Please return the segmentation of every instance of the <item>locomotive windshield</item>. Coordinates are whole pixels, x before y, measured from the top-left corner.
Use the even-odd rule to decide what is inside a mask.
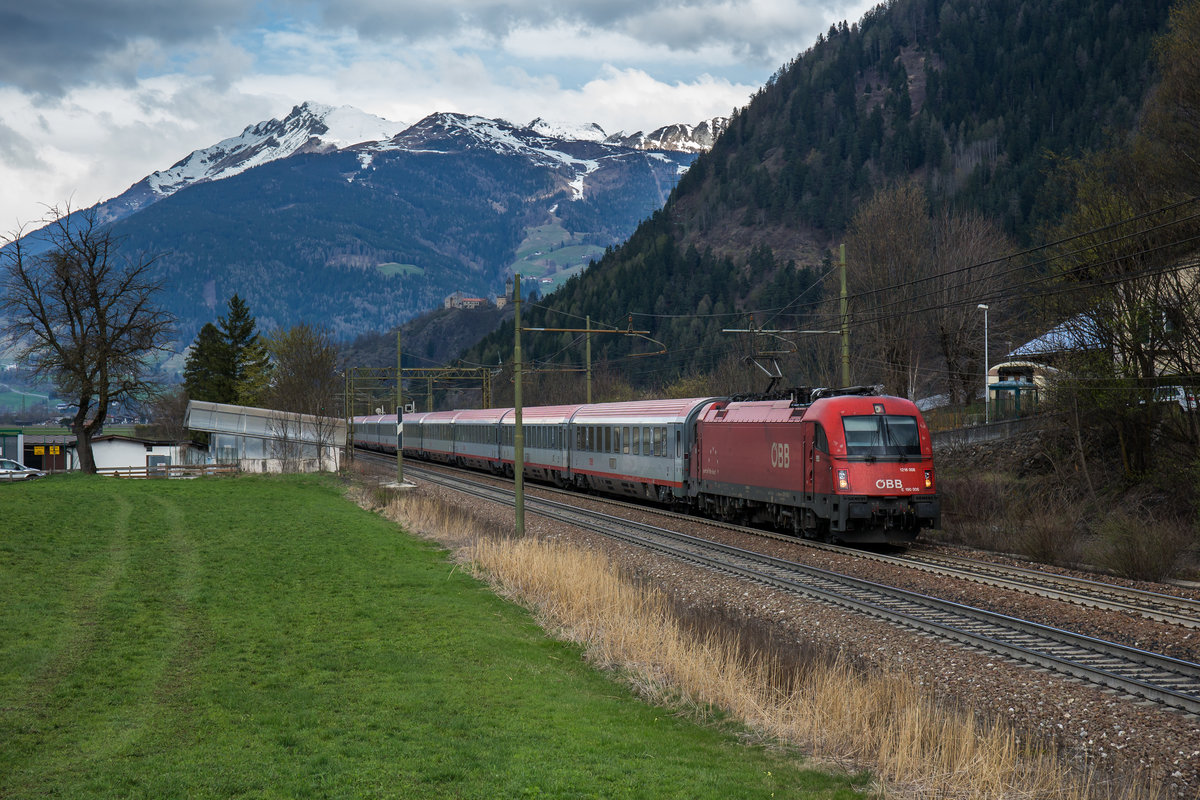
[[[843,417],[847,456],[894,457],[920,456],[921,450],[916,417],[895,415],[872,415],[868,416],[849,416]]]

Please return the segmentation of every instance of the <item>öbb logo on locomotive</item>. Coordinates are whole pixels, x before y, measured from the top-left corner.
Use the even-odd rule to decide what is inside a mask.
[[[523,445],[518,462],[514,408],[452,410],[404,415],[402,446],[406,455],[512,476],[519,464],[526,478],[586,492],[620,495],[738,523],[763,526],[806,537],[857,543],[911,543],[921,529],[939,527],[940,505],[936,491],[931,436],[918,408],[906,398],[885,396],[868,386],[844,389],[793,389],[788,395],[752,400],[709,397],[523,408]],[[355,444],[394,453],[397,446],[395,414],[354,418]]]
[[[771,448],[771,466],[777,468],[786,469],[790,469],[790,445],[786,443],[772,443]]]

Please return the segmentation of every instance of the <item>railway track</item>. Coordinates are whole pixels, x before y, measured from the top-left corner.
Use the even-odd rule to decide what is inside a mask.
[[[526,495],[526,510],[675,557],[700,566],[747,579],[784,591],[848,609],[936,637],[994,653],[1036,667],[1055,671],[1111,690],[1200,715],[1200,665],[887,586],[737,548],[663,528],[577,508],[570,503]],[[417,467],[424,480],[499,503],[513,504],[511,490]]]
[[[737,532],[764,537],[859,558],[923,571],[928,573],[1016,591],[1034,596],[1061,601],[1078,606],[1125,613],[1160,622],[1200,630],[1200,600],[1121,586],[1115,584],[1044,571],[941,554],[909,551],[903,554],[889,554],[800,539],[792,536],[705,518],[705,524]],[[617,508],[632,508],[669,519],[683,519],[695,522],[698,518],[656,507],[633,504],[617,499],[588,495],[589,501]],[[567,497],[575,496],[572,492],[537,484],[536,491]],[[457,470],[453,467],[438,464],[438,469]]]

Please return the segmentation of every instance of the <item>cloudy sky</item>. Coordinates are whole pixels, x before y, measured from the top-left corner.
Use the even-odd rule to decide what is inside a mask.
[[[370,0],[0,0],[0,236],[42,217],[48,205],[87,206],[116,195],[152,171],[167,168],[190,152],[238,134],[245,126],[283,115],[302,101],[353,106],[393,121],[412,123],[435,111],[456,111],[526,123],[538,116],[557,121],[599,123],[607,132],[644,130],[728,114],[833,22],[859,19],[876,0]]]

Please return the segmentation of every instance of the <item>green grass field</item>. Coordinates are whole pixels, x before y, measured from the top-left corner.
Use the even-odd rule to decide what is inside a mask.
[[[632,798],[859,797],[850,779],[809,772],[788,753],[741,744],[735,731],[696,725],[638,701],[626,687],[586,666],[577,648],[547,639],[525,611],[498,598],[447,560],[443,552],[344,500],[339,483],[330,477],[213,479],[145,482],[68,475],[0,489],[0,797],[627,797]]]

